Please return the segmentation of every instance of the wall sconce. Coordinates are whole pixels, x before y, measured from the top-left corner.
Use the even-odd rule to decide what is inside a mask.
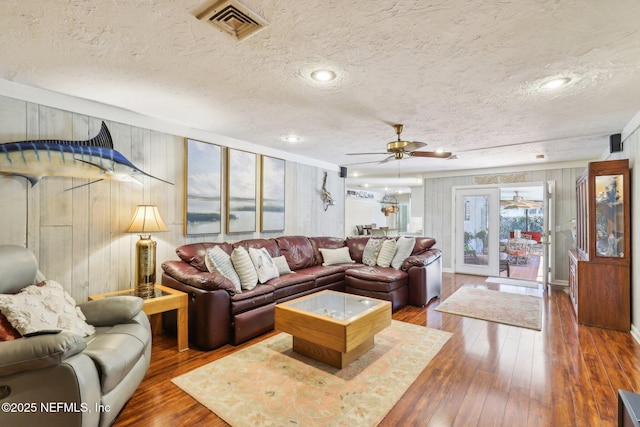
[[[129,233],[135,233],[141,235],[136,245],[135,294],[143,298],[147,298],[153,295],[156,276],[156,242],[151,239],[151,232],[163,232],[169,230],[160,215],[157,206],[153,205],[138,205],[131,222],[126,231]]]

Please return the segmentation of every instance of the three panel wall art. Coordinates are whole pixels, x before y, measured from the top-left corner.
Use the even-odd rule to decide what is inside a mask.
[[[285,227],[285,160],[274,158],[194,140],[185,139],[185,209],[184,234],[189,235],[218,234],[223,231],[223,215],[225,233],[246,233],[255,232],[258,226],[263,231],[283,231]]]

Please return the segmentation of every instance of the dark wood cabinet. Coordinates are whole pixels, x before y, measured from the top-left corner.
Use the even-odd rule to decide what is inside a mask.
[[[579,323],[587,325],[623,331],[630,331],[630,266],[631,262],[630,205],[630,185],[628,159],[590,163],[576,183],[577,209],[577,227],[576,250],[569,252],[569,284],[571,300]]]

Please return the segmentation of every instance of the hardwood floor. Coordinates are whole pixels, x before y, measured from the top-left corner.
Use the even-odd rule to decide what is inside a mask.
[[[427,308],[407,306],[393,314],[394,319],[452,332],[451,338],[380,424],[386,426],[617,426],[617,389],[640,392],[640,346],[630,334],[577,325],[565,288],[555,287],[544,293],[542,332],[446,314],[434,311],[440,301],[435,299]],[[228,425],[170,382],[172,378],[273,335],[274,331],[237,347],[228,345],[210,352],[194,349],[177,354],[175,336],[154,336],[152,360],[147,376],[116,421],[115,426],[145,425],[150,426],[181,425],[224,426]],[[443,300],[464,284],[500,290],[499,285],[485,283],[483,277],[444,274]],[[507,291],[531,292],[525,288],[511,288]]]

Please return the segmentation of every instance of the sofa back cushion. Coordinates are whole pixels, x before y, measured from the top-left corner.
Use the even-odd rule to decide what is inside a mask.
[[[316,265],[314,250],[308,238],[304,236],[283,236],[275,239],[281,254],[285,256],[287,262],[291,270],[298,270]]]
[[[220,243],[205,242],[199,243],[188,244],[180,246],[176,249],[176,253],[181,260],[189,264],[203,272],[207,272],[208,270],[205,262],[207,250],[211,249],[216,246],[218,246],[230,255],[233,249],[229,243]]]
[[[338,249],[346,246],[345,240],[340,238],[332,237],[308,237],[309,240],[313,248],[314,252],[314,265],[321,265],[324,261],[323,257],[319,249]]]
[[[258,249],[265,248],[271,257],[277,257],[281,255],[278,245],[274,239],[248,239],[233,243],[233,248],[240,247],[244,247],[247,251],[251,248]]]
[[[370,237],[348,237],[346,240],[346,244],[349,248],[350,253],[353,260],[357,263],[362,263],[363,261],[362,256],[367,243]]]

